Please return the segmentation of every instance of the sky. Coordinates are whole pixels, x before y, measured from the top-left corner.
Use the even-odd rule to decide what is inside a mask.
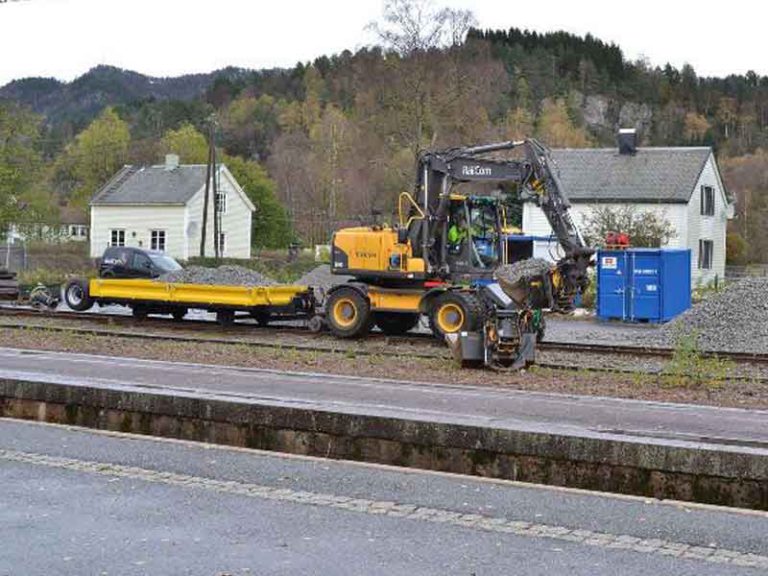
[[[248,68],[288,67],[321,55],[360,48],[375,41],[365,25],[381,17],[383,0],[43,0],[0,0],[0,86],[14,79],[31,76],[50,76],[69,81],[99,64],[113,65],[154,76],[173,76],[194,72],[207,72],[229,65]],[[758,74],[768,75],[765,35],[768,4],[754,0],[733,0],[714,9],[703,2],[646,0],[640,1],[592,0],[435,0],[437,4],[473,10],[481,27],[499,29],[513,26],[541,31],[564,30],[582,35],[587,33],[618,44],[629,59],[646,58],[654,65],[691,63],[700,76],[718,76],[755,70]]]

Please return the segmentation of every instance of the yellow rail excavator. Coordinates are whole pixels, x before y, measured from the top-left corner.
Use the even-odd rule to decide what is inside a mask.
[[[426,315],[435,336],[472,334],[499,338],[498,321],[498,313],[511,306],[526,318],[525,332],[541,333],[541,308],[562,311],[572,309],[574,297],[588,285],[587,269],[594,251],[588,248],[570,216],[569,207],[548,149],[536,140],[528,139],[421,153],[414,192],[399,195],[399,224],[356,227],[338,230],[332,238],[331,267],[334,274],[353,276],[351,281],[329,290],[325,304],[326,321],[332,334],[343,338],[360,337],[376,325],[386,334],[402,334],[415,327],[422,315]],[[500,187],[510,183],[521,197],[534,199],[544,212],[565,255],[547,272],[524,278],[527,285],[521,290],[520,281],[496,283],[500,267],[509,263],[506,255],[504,205]],[[525,152],[522,159],[501,159],[498,153],[520,148]],[[464,188],[493,188],[495,193],[460,193]],[[494,354],[484,343],[483,355]],[[520,349],[519,342],[506,348]],[[516,356],[511,353],[497,352],[501,356]]]

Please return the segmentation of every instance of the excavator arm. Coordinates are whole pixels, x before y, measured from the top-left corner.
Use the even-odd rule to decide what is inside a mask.
[[[557,300],[561,300],[564,306],[588,285],[587,270],[594,251],[588,247],[570,215],[570,204],[565,195],[548,148],[533,138],[520,141],[508,141],[483,145],[450,149],[440,152],[427,152],[420,157],[418,169],[417,190],[424,213],[428,215],[426,225],[421,221],[420,237],[422,252],[429,255],[429,265],[439,269],[441,264],[434,248],[439,239],[448,217],[451,191],[454,182],[489,181],[518,183],[521,195],[533,197],[544,213],[565,256],[556,265],[555,289]],[[484,157],[490,153],[510,150],[524,148],[525,160],[501,160]]]

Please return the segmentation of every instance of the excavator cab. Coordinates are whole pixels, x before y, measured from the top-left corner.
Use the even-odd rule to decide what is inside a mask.
[[[452,195],[446,227],[445,240],[447,245],[446,262],[448,268],[454,275],[463,276],[468,279],[486,276],[500,264],[502,219],[499,200],[487,197]]]

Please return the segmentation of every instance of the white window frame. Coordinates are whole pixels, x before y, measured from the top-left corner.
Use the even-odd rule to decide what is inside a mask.
[[[714,253],[714,243],[712,240],[704,239],[699,239],[699,249],[698,268],[704,270],[710,270],[712,269]]]
[[[218,252],[220,257],[224,257],[226,253],[227,236],[225,232],[219,232],[218,243]]]
[[[227,212],[228,204],[227,191],[218,190],[215,196],[215,210],[220,214],[226,214]]]
[[[167,247],[167,234],[166,230],[157,229],[150,231],[150,249],[156,251],[165,252]]]
[[[702,216],[715,216],[715,191],[714,186],[706,185],[701,185],[701,207],[700,212]]]
[[[114,247],[125,247],[125,229],[110,229],[110,237],[109,246]]]

